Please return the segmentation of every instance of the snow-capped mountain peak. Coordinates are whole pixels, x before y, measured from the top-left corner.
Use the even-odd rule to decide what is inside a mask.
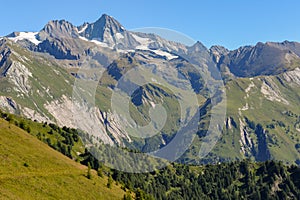
[[[9,37],[7,38],[15,42],[25,40],[27,40],[36,45],[37,45],[42,42],[40,41],[37,38],[38,35],[38,32],[14,32],[12,33],[6,37]]]
[[[83,37],[90,40],[95,40],[106,43],[110,46],[114,46],[119,44],[120,43],[124,43],[124,41],[128,40],[132,40],[133,38],[128,35],[125,29],[119,22],[109,15],[103,14],[96,22],[92,23],[86,23],[81,26],[78,27],[79,31],[77,32]],[[135,41],[133,41],[128,42],[131,43]]]

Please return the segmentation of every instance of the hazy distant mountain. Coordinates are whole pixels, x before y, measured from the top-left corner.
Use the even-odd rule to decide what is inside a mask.
[[[249,77],[261,75],[274,75],[279,74],[283,72],[288,71],[292,64],[295,60],[299,59],[299,54],[300,44],[295,42],[291,42],[275,43],[268,42],[266,43],[258,43],[254,46],[249,46],[241,47],[238,49],[224,54],[222,58],[219,61],[219,66],[223,65],[227,66],[234,75],[241,77]]]

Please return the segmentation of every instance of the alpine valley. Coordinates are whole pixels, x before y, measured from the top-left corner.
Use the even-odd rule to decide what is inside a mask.
[[[0,107],[3,111],[41,122],[53,123],[58,125],[78,129],[93,135],[104,144],[124,147],[143,152],[149,152],[168,145],[179,127],[180,111],[179,98],[187,105],[192,101],[186,92],[186,85],[191,85],[199,103],[201,118],[196,136],[188,150],[177,161],[193,164],[242,160],[248,158],[254,161],[279,160],[286,164],[300,164],[300,43],[285,41],[280,43],[274,42],[258,43],[254,46],[244,46],[232,51],[220,46],[213,46],[208,49],[200,41],[191,46],[168,40],[154,34],[129,31],[113,18],[104,14],[95,22],[76,26],[65,20],[51,21],[38,32],[14,32],[0,39]],[[150,122],[149,110],[159,103],[164,106],[168,115],[167,120],[160,133],[150,138],[142,139],[131,136],[121,123],[132,124],[111,110],[111,97],[117,83],[125,73],[139,65],[148,66],[152,73],[160,74],[174,84],[172,91],[161,84],[149,83],[140,87],[131,95],[130,114],[136,124],[145,125]],[[211,113],[211,97],[208,93],[206,82],[199,72],[208,72],[213,76],[210,66],[214,66],[220,71],[225,88],[227,104],[226,115],[224,119],[221,136],[214,148],[205,158],[199,159],[198,153],[208,130]],[[72,109],[74,102],[74,85],[82,80],[99,80],[95,92],[95,105],[83,105],[86,111],[82,117],[85,123],[76,123]],[[87,65],[92,66],[93,73],[82,73]],[[187,106],[184,111],[193,113],[197,108]],[[170,71],[175,69],[178,74],[170,76]],[[90,86],[84,92],[92,93]],[[190,80],[189,84],[183,80]],[[98,128],[92,129],[92,125]]]

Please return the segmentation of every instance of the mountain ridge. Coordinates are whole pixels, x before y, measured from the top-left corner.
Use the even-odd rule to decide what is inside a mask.
[[[279,42],[267,42],[265,43],[259,42],[255,45],[242,46],[234,50],[229,50],[222,46],[218,45],[211,46],[209,49],[198,41],[193,45],[189,47],[179,43],[165,40],[154,34],[137,33],[128,31],[116,20],[107,14],[103,14],[100,18],[93,23],[85,23],[77,27],[65,20],[55,20],[49,21],[41,31],[36,34],[34,39],[31,34],[29,40],[38,47],[29,46],[31,50],[35,50],[41,52],[47,52],[59,59],[67,59],[76,60],[85,55],[79,48],[84,48],[84,40],[95,41],[95,44],[127,52],[132,50],[141,49],[148,50],[155,49],[159,49],[180,55],[184,57],[190,57],[186,54],[194,54],[200,52],[207,54],[211,54],[211,61],[216,63],[221,71],[231,72],[229,76],[245,77],[275,74],[270,71],[272,71],[278,74],[287,70],[285,66],[289,64],[294,59],[300,59],[300,43],[287,41]],[[10,34],[6,36],[17,42],[26,39],[26,36],[22,37],[18,36],[18,32]],[[253,72],[249,73],[250,68]],[[273,57],[278,60],[272,60]],[[243,65],[243,68],[238,67]]]
[[[185,155],[190,160],[196,159],[195,149],[201,146],[209,121],[211,105],[209,91],[201,74],[212,75],[219,70],[228,94],[227,115],[224,124],[228,124],[222,131],[222,143],[218,143],[215,149],[205,162],[214,162],[246,158],[250,158],[262,160],[272,158],[282,159],[287,163],[294,163],[299,160],[298,151],[295,147],[299,138],[298,118],[300,114],[297,107],[300,59],[300,43],[286,41],[279,43],[272,42],[258,43],[253,46],[245,46],[235,50],[229,50],[221,46],[213,46],[208,49],[201,42],[197,42],[191,47],[162,38],[154,34],[139,33],[126,30],[120,23],[106,14],[93,23],[86,23],[77,27],[64,20],[50,21],[40,32],[28,33],[15,33],[9,37],[1,39],[0,56],[0,71],[3,75],[0,79],[1,108],[40,121],[55,122],[62,126],[78,128],[95,135],[101,135],[100,140],[106,144],[122,146],[128,145],[140,151],[144,149],[153,149],[166,146],[176,132],[178,112],[177,100],[181,98],[186,106],[193,100],[186,90],[190,86],[190,90],[195,93],[203,113],[200,124],[201,128],[198,133],[195,142]],[[133,129],[134,123],[125,120],[117,113],[111,112],[111,97],[117,83],[124,74],[137,66],[145,67],[153,73],[168,81],[174,88],[173,93],[169,92],[164,101],[170,113],[170,122],[165,125],[163,135],[142,141],[138,146],[137,141],[130,137],[125,127],[121,121]],[[139,89],[140,93],[136,94],[131,101],[131,113],[136,123],[145,124],[149,118],[149,108],[154,108],[156,103],[162,103],[158,98],[165,89],[157,83]],[[95,94],[96,105],[82,104],[86,113],[82,114],[86,120],[84,124],[79,125],[74,119],[71,107],[74,102],[73,94],[74,84],[86,80],[99,80]],[[82,90],[88,93],[81,96],[90,100],[91,87],[83,86]],[[280,153],[280,148],[290,152],[286,158]],[[288,118],[283,113],[293,110],[293,117]],[[83,72],[86,66],[92,66],[92,71],[88,73]],[[192,113],[195,107],[185,107],[187,113]],[[266,118],[262,113],[268,113],[274,120]],[[228,150],[224,153],[220,151],[221,147]],[[100,129],[90,129],[96,124]],[[152,76],[147,72],[145,80]],[[273,114],[269,111],[275,110]]]

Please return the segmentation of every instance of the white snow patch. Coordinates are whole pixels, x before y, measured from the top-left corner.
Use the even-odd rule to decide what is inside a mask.
[[[115,36],[117,40],[125,39],[124,38],[124,36],[120,33],[116,33]]]
[[[92,40],[90,41],[102,47],[111,48],[112,50],[112,47],[111,47],[106,43],[101,42],[96,40]]]
[[[108,44],[101,42],[97,40],[88,40],[87,38],[80,36],[79,37],[80,39],[88,42],[92,42],[96,44],[97,45],[101,46],[102,47],[106,47],[110,48],[108,45]]]
[[[138,36],[134,34],[132,34],[132,35],[136,41],[140,43],[140,45],[136,47],[136,49],[145,50],[149,50],[148,46],[151,42],[152,41],[148,38],[145,38]]]
[[[80,36],[79,37],[80,39],[85,41],[89,41],[87,38]]]
[[[79,34],[83,32],[87,29],[88,25],[87,23],[82,29],[78,31]]]
[[[138,50],[150,50],[147,45],[140,45],[135,48]]]
[[[108,44],[95,40],[89,40],[92,42],[102,47],[109,47]]]
[[[37,45],[42,42],[38,40],[36,36],[37,36],[38,32],[20,32],[18,36],[14,37],[9,37],[9,39],[15,42],[17,42],[17,41],[26,39],[35,44],[36,45]]]
[[[152,50],[155,54],[163,56],[164,56],[168,57],[166,58],[170,60],[173,59],[178,58],[178,56],[173,55],[167,52],[160,50]]]
[[[116,51],[120,53],[124,53],[135,52],[135,50],[126,50],[120,49],[116,49]]]
[[[135,35],[137,34],[132,34],[132,35],[136,41],[140,43],[142,45],[144,45],[149,44],[150,40],[149,38],[145,38]]]

